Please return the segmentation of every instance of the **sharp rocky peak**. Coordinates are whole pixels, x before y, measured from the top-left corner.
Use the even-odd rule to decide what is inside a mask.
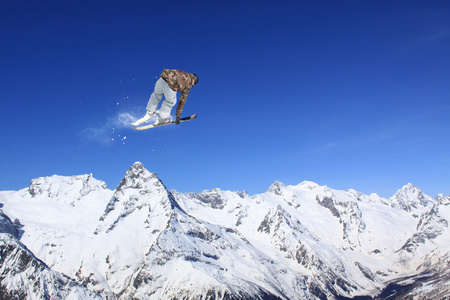
[[[97,228],[96,233],[100,232],[102,228],[107,228],[107,232],[114,229],[118,223],[126,218],[130,215],[143,210],[150,212],[141,216],[144,223],[152,215],[163,215],[166,217],[170,216],[174,208],[183,211],[175,200],[171,193],[157,176],[156,173],[149,172],[142,163],[136,162],[129,168],[121,182],[114,192],[105,210],[103,215],[100,219],[107,227],[101,226]]]
[[[444,196],[443,194],[439,194],[436,198],[437,203],[445,206],[449,206],[450,204],[450,196]]]
[[[120,184],[116,189],[113,197],[121,197],[128,196],[128,194],[132,194],[136,196],[130,197],[134,199],[139,199],[142,201],[146,201],[158,195],[168,198],[169,202],[174,202],[173,196],[160,179],[158,178],[156,173],[149,172],[141,162],[135,162],[126,173]],[[172,205],[179,206],[175,203],[171,203]]]
[[[124,177],[121,182],[117,188],[119,190],[130,188],[134,188],[141,189],[145,184],[153,179],[159,181],[158,177],[157,177],[156,173],[152,173],[147,170],[143,164],[139,162],[135,162],[129,169],[126,173]]]
[[[267,191],[268,193],[272,193],[278,195],[282,195],[282,189],[286,187],[286,185],[278,181],[275,181],[269,188]]]
[[[424,194],[421,190],[414,185],[410,183],[404,186],[393,196],[390,199],[394,206],[400,206],[404,211],[409,211],[423,207],[427,207],[429,205],[434,203],[433,199],[429,196]]]

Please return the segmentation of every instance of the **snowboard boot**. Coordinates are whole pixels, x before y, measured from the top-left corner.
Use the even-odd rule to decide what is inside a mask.
[[[147,111],[147,113],[140,119],[132,123],[130,123],[134,126],[136,126],[143,123],[148,121],[150,119],[158,115],[156,114],[158,113],[154,112]]]
[[[162,118],[160,117],[162,116],[158,115],[156,120],[154,124],[155,125],[161,125],[169,123],[171,121],[170,118]]]

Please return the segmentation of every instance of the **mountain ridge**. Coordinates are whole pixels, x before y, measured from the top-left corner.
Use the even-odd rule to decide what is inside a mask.
[[[424,194],[412,184],[406,184],[391,198],[382,198],[375,194],[365,195],[354,190],[339,191],[307,181],[292,187],[277,181],[263,194],[249,195],[245,192],[224,191],[220,189],[206,190],[200,193],[180,193],[174,190],[169,191],[155,173],[149,172],[141,162],[135,162],[115,190],[109,190],[104,182],[89,175],[42,177],[31,181],[30,187],[19,191],[0,192],[0,199],[6,217],[16,218],[14,229],[22,231],[14,239],[22,242],[53,270],[65,274],[103,299],[193,299],[197,297],[213,299],[348,299],[359,296],[375,299],[393,285],[398,286],[416,276],[424,282],[424,272],[433,272],[438,276],[437,265],[433,261],[448,262],[450,248],[448,223],[450,219],[450,197],[440,194],[434,199]],[[425,292],[419,284],[405,287],[408,293]],[[450,292],[430,280],[426,285],[435,284],[440,296]]]

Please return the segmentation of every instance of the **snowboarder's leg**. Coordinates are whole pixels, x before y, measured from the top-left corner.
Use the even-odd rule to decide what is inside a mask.
[[[165,119],[169,117],[172,107],[176,104],[177,100],[177,93],[170,88],[168,84],[164,81],[165,84],[164,89],[164,93],[165,99],[163,102],[159,111],[159,114],[161,118]]]
[[[168,85],[167,84],[162,78],[159,78],[156,83],[155,86],[154,91],[151,96],[149,100],[147,105],[146,110],[150,112],[155,112],[159,103],[161,100],[164,94],[164,84]]]

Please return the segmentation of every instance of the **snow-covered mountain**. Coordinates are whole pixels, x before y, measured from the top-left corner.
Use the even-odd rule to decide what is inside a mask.
[[[82,298],[89,299],[101,299],[101,297],[90,291],[80,284],[64,275],[52,270],[43,262],[34,256],[30,250],[18,240],[20,235],[20,224],[14,224],[0,209],[0,299],[72,299],[74,300]]]
[[[365,195],[353,190],[339,191],[307,181],[291,187],[277,181],[263,194],[249,195],[245,192],[233,192],[216,189],[199,193],[181,193],[168,190],[156,175],[137,162],[129,169],[116,189],[111,191],[103,182],[88,175],[67,177],[61,176],[43,177],[32,180],[28,189],[0,192],[0,237],[1,249],[0,298],[11,299],[73,298],[78,299],[307,299],[391,299],[399,298],[422,299],[444,299],[450,296],[450,196],[440,195],[433,200],[410,183],[387,200],[375,194]]]

